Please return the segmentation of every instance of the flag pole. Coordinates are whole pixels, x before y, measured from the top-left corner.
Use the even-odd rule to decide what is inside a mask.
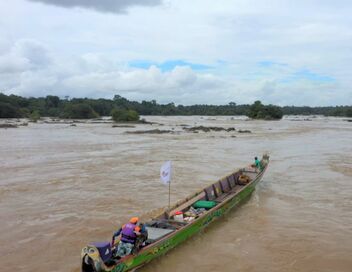
[[[171,185],[171,180],[170,178],[169,185],[169,191],[168,204],[168,209],[170,212],[170,199]]]

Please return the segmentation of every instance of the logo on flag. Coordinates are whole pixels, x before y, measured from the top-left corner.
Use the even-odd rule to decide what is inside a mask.
[[[163,184],[169,184],[171,180],[171,161],[167,161],[161,166],[160,173],[160,178]]]

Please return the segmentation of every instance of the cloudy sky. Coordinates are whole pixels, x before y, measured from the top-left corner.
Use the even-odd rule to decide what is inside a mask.
[[[45,96],[49,94],[74,97],[112,98],[115,93],[137,101],[155,99],[161,103],[192,104],[196,103],[225,104],[229,102],[250,103],[258,99],[264,102],[282,105],[352,105],[352,1],[304,0],[287,1],[283,0],[254,1],[248,0],[83,0],[12,0],[0,2],[0,90],[5,93],[26,96]]]

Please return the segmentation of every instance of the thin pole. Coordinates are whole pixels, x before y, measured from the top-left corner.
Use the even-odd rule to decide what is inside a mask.
[[[170,212],[170,198],[171,184],[171,180],[170,178],[169,185],[169,196],[168,209]]]

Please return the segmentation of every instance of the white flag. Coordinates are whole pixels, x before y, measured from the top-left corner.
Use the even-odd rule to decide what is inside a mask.
[[[160,178],[161,180],[165,185],[170,183],[171,179],[171,161],[167,161],[161,166],[160,173]]]

